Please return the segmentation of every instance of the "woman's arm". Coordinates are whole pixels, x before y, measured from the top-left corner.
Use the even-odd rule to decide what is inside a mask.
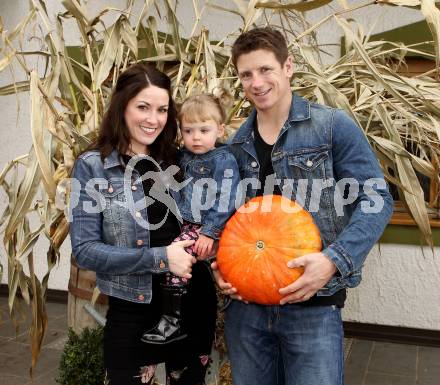
[[[84,159],[79,158],[75,164],[73,176],[77,181],[71,195],[72,208],[70,208],[72,221],[70,228],[70,233],[73,253],[79,266],[99,273],[123,275],[129,274],[161,273],[170,271],[176,275],[187,278],[191,278],[191,266],[197,260],[185,251],[185,247],[191,246],[194,242],[190,240],[175,242],[168,246],[150,248],[143,246],[130,248],[111,245],[103,242],[102,237],[102,225],[103,217],[99,201],[95,210],[91,210],[91,201],[85,187],[88,181],[95,177],[92,166]]]

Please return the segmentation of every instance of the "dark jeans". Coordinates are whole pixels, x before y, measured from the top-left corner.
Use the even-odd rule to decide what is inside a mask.
[[[234,385],[253,385],[257,384],[272,385],[343,385],[343,332],[340,308],[333,305],[327,306],[306,306],[298,305],[268,306],[249,304],[234,300],[226,310],[225,327],[225,333],[229,357],[231,364],[233,381]]]

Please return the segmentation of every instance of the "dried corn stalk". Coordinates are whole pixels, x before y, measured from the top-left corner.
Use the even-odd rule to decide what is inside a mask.
[[[174,96],[178,102],[191,94],[206,91],[214,92],[217,86],[228,88],[234,97],[234,104],[230,110],[228,132],[233,133],[250,111],[231,63],[229,42],[241,31],[225,31],[222,41],[211,41],[208,28],[203,25],[203,15],[210,10],[206,4],[202,8],[193,0],[195,24],[189,37],[182,37],[174,2],[170,0],[144,0],[139,15],[132,15],[135,0],[129,0],[125,9],[104,8],[96,15],[89,15],[79,0],[63,0],[65,12],[58,14],[53,24],[50,20],[43,0],[30,0],[30,12],[12,32],[5,31],[0,23],[1,40],[0,71],[12,68],[10,64],[18,64],[25,74],[25,79],[0,88],[0,96],[29,91],[31,99],[31,134],[33,144],[29,153],[9,162],[0,174],[0,184],[8,196],[8,205],[0,220],[4,235],[3,239],[8,256],[9,311],[12,317],[17,311],[16,295],[19,288],[26,302],[32,306],[32,369],[35,365],[47,326],[45,299],[50,271],[60,257],[59,249],[68,234],[68,223],[65,216],[68,194],[67,178],[70,174],[76,155],[89,145],[96,135],[106,103],[119,73],[131,63],[140,60],[154,62],[173,79]],[[434,0],[376,0],[355,7],[373,6],[377,3],[418,7],[426,18],[432,32],[437,70],[430,74],[409,78],[398,74],[398,66],[404,66],[404,56],[408,51],[417,52],[417,47],[406,47],[400,43],[369,42],[357,33],[344,17],[349,10],[345,0],[338,0],[344,9],[327,17],[313,26],[307,24],[301,12],[329,4],[329,0],[271,2],[234,0],[234,10],[212,5],[222,12],[240,15],[243,31],[257,24],[278,24],[286,36],[297,68],[292,84],[294,91],[318,102],[345,109],[361,126],[380,160],[387,178],[398,187],[404,201],[428,242],[432,245],[428,214],[438,209],[438,199],[426,203],[416,172],[429,178],[438,191],[440,143],[440,90],[438,78],[440,16]],[[338,22],[346,37],[347,53],[334,64],[325,67],[321,64],[315,33],[320,26],[329,22]],[[48,271],[41,280],[34,273],[33,247],[41,235],[51,241],[47,254]],[[43,32],[41,51],[22,52],[20,47],[24,35],[38,25]],[[64,24],[68,18],[74,18],[81,41],[80,47],[65,47]],[[40,79],[34,68],[29,67],[25,58],[30,55],[38,57],[47,64],[44,76]],[[156,25],[162,11],[167,13],[167,31],[159,31]],[[41,225],[36,229],[30,230],[29,219],[30,214],[37,214]],[[110,12],[118,17],[112,25],[106,25],[103,17]],[[24,264],[29,264],[30,275],[23,271]],[[227,375],[220,380],[226,385],[230,380]]]

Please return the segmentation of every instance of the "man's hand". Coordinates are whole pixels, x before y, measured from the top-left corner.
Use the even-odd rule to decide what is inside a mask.
[[[213,251],[214,239],[211,238],[203,234],[199,234],[199,237],[195,243],[193,247],[194,250],[198,256],[198,259],[203,260],[204,260],[211,256]]]
[[[232,286],[232,285],[224,280],[218,268],[217,262],[212,262],[211,266],[215,280],[217,284],[220,289],[222,294],[227,295],[234,299],[242,300],[241,296],[237,294],[237,289],[233,287]]]
[[[309,299],[331,279],[337,270],[335,264],[326,256],[320,252],[305,255],[291,260],[287,264],[288,268],[300,267],[304,267],[304,273],[293,283],[279,290],[280,294],[284,296],[281,300],[280,304],[303,302]]]

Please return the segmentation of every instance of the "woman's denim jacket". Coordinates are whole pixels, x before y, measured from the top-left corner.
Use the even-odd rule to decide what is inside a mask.
[[[218,147],[204,154],[197,155],[192,153],[185,149],[181,153],[180,165],[181,169],[184,173],[184,177],[186,184],[181,191],[182,202],[179,203],[179,209],[184,220],[202,225],[201,229],[201,233],[214,239],[218,239],[223,229],[226,222],[235,210],[236,188],[240,179],[238,167],[236,160],[226,145],[220,144]]]
[[[70,232],[73,254],[79,266],[96,272],[98,287],[102,293],[135,302],[149,303],[152,296],[152,273],[169,272],[165,247],[149,247],[149,236],[147,212],[147,203],[139,173],[131,168],[122,166],[118,154],[115,150],[102,162],[98,151],[90,151],[79,156],[74,167],[70,200]],[[170,207],[177,195],[171,190]],[[125,170],[129,171],[124,178]]]
[[[319,291],[317,295],[331,295],[342,288],[357,286],[361,280],[361,269],[367,254],[381,235],[391,216],[393,209],[393,202],[377,160],[364,134],[354,122],[341,110],[310,103],[294,93],[289,115],[273,147],[271,155],[274,172],[285,194],[294,199],[310,212],[320,231],[323,244],[322,252],[335,263],[338,273]],[[230,148],[237,160],[243,184],[239,198],[246,201],[255,196],[259,171],[259,165],[253,142],[253,131],[256,114],[255,109],[230,141]],[[252,187],[246,188],[246,183]]]

